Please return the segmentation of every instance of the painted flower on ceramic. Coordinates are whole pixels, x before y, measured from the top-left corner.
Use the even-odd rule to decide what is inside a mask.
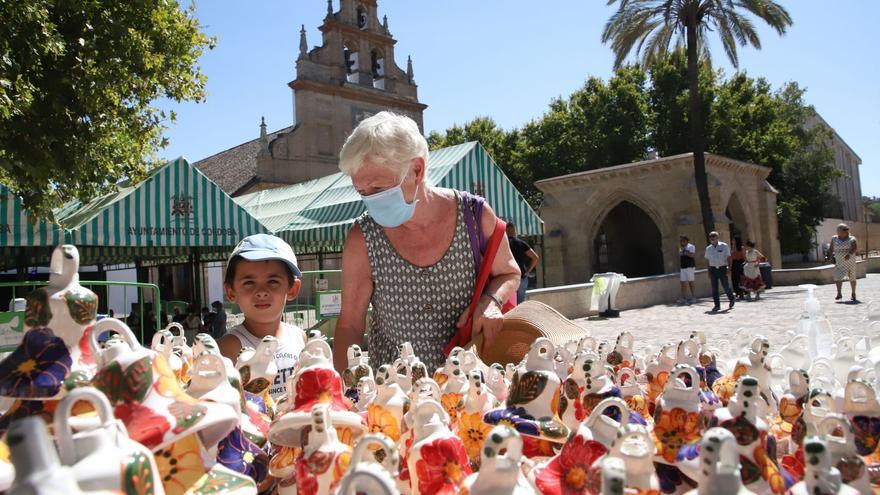
[[[177,495],[185,493],[193,487],[207,471],[202,462],[199,441],[195,434],[183,438],[166,448],[155,451],[154,455],[159,473],[167,495]]]
[[[151,495],[156,493],[156,488],[159,480],[154,478],[150,457],[145,453],[139,450],[130,453],[123,461],[124,477],[123,475],[124,489],[124,493],[128,495]]]
[[[184,403],[186,402],[175,401],[168,406],[168,410],[175,417],[176,424],[173,430],[174,434],[179,434],[199,423],[206,416],[207,408],[203,405]]]
[[[22,341],[15,351],[0,363],[0,395],[18,398],[52,398],[60,392],[64,380],[70,371],[72,362],[69,352],[63,340],[55,335],[50,328],[34,328],[25,332]]]
[[[348,447],[353,447],[353,433],[351,427],[336,427],[337,436],[339,441],[344,444],[350,446]]]
[[[247,477],[229,470],[218,464],[196,481],[191,490],[187,495],[220,495],[228,493],[255,493],[257,488],[253,480]]]
[[[526,413],[525,409],[521,407],[510,407],[502,409],[498,409],[490,411],[484,415],[483,421],[491,425],[506,425],[512,427],[520,433],[526,435],[539,436],[538,426],[534,418]]]
[[[632,412],[637,413],[643,418],[649,417],[648,408],[647,402],[644,396],[640,394],[636,394],[623,398]]]
[[[757,427],[744,417],[740,416],[735,418],[720,422],[719,426],[728,430],[734,435],[738,445],[743,446],[748,446],[755,442],[759,439],[760,433]]]
[[[553,457],[556,453],[556,448],[561,444],[554,443],[547,440],[537,438],[528,436],[522,436],[523,444],[523,456],[529,458]]]
[[[456,437],[438,439],[421,447],[421,457],[416,464],[419,492],[425,494],[438,494],[457,493],[465,477],[471,474],[465,449],[460,440]]]
[[[460,425],[458,433],[466,449],[472,468],[479,467],[481,455],[480,452],[487,436],[493,427],[482,421],[482,415],[478,412],[475,413],[465,413],[461,415],[459,422]]]
[[[878,442],[880,439],[880,418],[876,417],[860,416],[853,416],[850,421],[853,428],[854,438],[858,454],[864,456],[872,454],[877,450]]]
[[[684,474],[675,466],[663,464],[655,462],[654,465],[662,493],[683,493],[688,489],[680,490],[679,487],[684,484],[690,487],[696,487],[696,483]]]
[[[371,433],[381,433],[396,441],[400,439],[400,426],[397,420],[392,413],[392,412],[379,405],[373,404],[369,404],[367,414],[367,422],[368,428]]]
[[[268,467],[269,459],[267,454],[242,433],[241,428],[237,427],[223,440],[218,445],[217,461],[236,472],[247,475],[255,480],[258,485],[268,476]]]
[[[441,395],[441,404],[449,416],[450,420],[449,424],[453,430],[454,430],[458,423],[459,414],[464,408],[463,394],[453,393],[445,393]]]
[[[448,377],[445,373],[438,371],[434,373],[433,378],[436,383],[442,388],[443,385],[447,382],[448,378]]]
[[[131,404],[124,403],[117,406],[114,410],[114,416],[125,424],[127,430],[131,438],[152,450],[164,442],[166,432],[172,427],[164,415],[158,414],[150,408],[137,403]]]
[[[306,406],[311,407],[312,402],[319,402],[323,403],[334,402],[336,407],[342,409],[346,409],[342,400],[342,396],[341,379],[334,369],[326,368],[319,368],[312,370],[308,370],[302,373],[296,381],[295,394],[294,409],[298,410]]]
[[[171,398],[184,402],[195,403],[196,401],[186,394],[181,387],[178,378],[168,362],[163,355],[154,354],[152,362],[153,364],[152,369],[155,376],[155,381],[152,387],[164,397]]]
[[[786,422],[790,424],[795,422],[800,416],[803,409],[802,402],[789,395],[785,395],[780,399],[779,408],[780,417]]]
[[[301,449],[294,447],[283,447],[277,446],[269,462],[269,472],[272,476],[280,478],[285,478],[292,474],[295,470],[295,461],[302,453]]]
[[[697,442],[701,439],[700,412],[688,412],[678,407],[673,409],[660,411],[655,420],[655,425],[652,434],[657,447],[657,452],[666,462],[674,463],[683,444],[692,444]]]
[[[92,325],[88,325],[83,332],[82,335],[77,344],[80,355],[78,359],[78,364],[85,367],[92,368],[96,367],[96,363],[92,355],[90,345],[89,343],[93,326]]]
[[[863,458],[856,456],[848,456],[839,461],[836,466],[840,472],[843,481],[848,484],[861,478],[865,473],[867,469],[867,465]]]
[[[342,476],[347,469],[350,462],[351,452],[347,450],[337,451],[327,451],[317,450],[307,458],[299,458],[296,462],[296,482],[298,493],[306,493],[333,492]],[[329,471],[332,466],[331,478],[329,487],[321,487],[319,478]]]
[[[543,468],[538,471],[535,478],[536,483],[542,494],[547,495],[567,495],[582,494],[586,493],[589,471],[594,462],[608,451],[600,442],[589,440],[580,435],[574,435],[563,447],[559,454],[555,457]]]

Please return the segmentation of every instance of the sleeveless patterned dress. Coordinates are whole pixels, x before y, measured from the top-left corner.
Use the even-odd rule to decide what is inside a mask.
[[[856,257],[853,253],[848,260],[844,258],[850,254],[855,237],[851,235],[845,240],[841,239],[836,235],[832,237],[831,250],[835,258],[835,268],[834,281],[856,280]]]
[[[369,363],[374,369],[383,364],[390,364],[398,357],[400,344],[410,341],[416,355],[424,362],[430,375],[445,362],[443,348],[455,333],[457,320],[469,305],[475,286],[475,263],[463,213],[463,199],[456,190],[457,216],[455,232],[450,246],[438,262],[428,267],[417,266],[405,260],[391,244],[382,228],[366,212],[356,220],[364,234],[370,263],[373,288],[371,299],[372,309],[368,342]]]

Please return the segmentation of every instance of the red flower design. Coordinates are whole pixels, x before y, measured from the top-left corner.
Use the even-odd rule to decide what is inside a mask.
[[[296,385],[296,391],[294,405],[294,410],[299,410],[305,406],[310,406],[314,402],[333,402],[337,409],[348,410],[342,399],[342,390],[341,379],[334,369],[326,368],[318,368],[320,369],[306,371],[298,379]]]
[[[116,407],[113,414],[124,423],[129,434],[132,439],[144,445],[152,450],[162,443],[165,433],[169,430],[170,424],[164,416],[156,413],[151,409],[136,403],[132,404],[123,403]]]
[[[416,463],[418,478],[419,492],[425,494],[445,494],[458,493],[461,484],[466,476],[471,474],[465,447],[457,437],[452,437],[436,440],[423,446],[420,451],[422,456]]]
[[[87,326],[78,342],[78,348],[80,352],[79,364],[92,367],[97,365],[92,355],[90,345],[89,343],[93,325]]]
[[[295,477],[297,493],[308,494],[316,494],[318,491],[318,483],[317,476],[310,472],[305,462],[296,462],[296,473]]]
[[[601,443],[593,440],[588,440],[577,434],[569,440],[563,447],[560,453],[555,457],[542,469],[537,474],[535,482],[543,495],[578,495],[587,493],[589,471],[594,462],[608,451]]]

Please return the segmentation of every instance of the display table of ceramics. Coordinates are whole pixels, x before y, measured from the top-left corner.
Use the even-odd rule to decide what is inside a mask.
[[[342,374],[333,368],[332,349],[319,332],[312,331],[281,397],[272,398],[267,391],[277,372],[273,357],[279,343],[272,336],[242,350],[235,363],[220,355],[218,343],[204,333],[187,343],[179,324],[157,332],[146,348],[121,320],[96,320],[97,296],[78,284],[78,252],[74,246],[59,246],[52,255],[49,284],[27,295],[26,332],[19,347],[0,363],[0,397],[5,408],[0,419],[0,491],[12,494],[102,492],[136,494],[419,494],[467,493],[480,495],[573,494],[843,494],[880,492],[880,402],[877,398],[880,358],[873,345],[879,325],[867,318],[862,328],[835,329],[811,295],[785,346],[776,349],[757,331],[740,331],[734,341],[714,341],[710,332],[694,331],[689,338],[653,350],[640,348],[637,335],[624,331],[611,343],[587,335],[569,343],[538,338],[520,363],[482,363],[474,352],[456,347],[438,370],[428,370],[407,342],[400,343],[396,360],[371,369],[365,348],[351,346]]]

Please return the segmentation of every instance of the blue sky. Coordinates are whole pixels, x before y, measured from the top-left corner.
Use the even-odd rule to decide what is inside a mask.
[[[524,0],[379,0],[379,14],[388,16],[390,30],[398,41],[395,50],[399,65],[404,68],[407,54],[412,56],[420,100],[429,106],[424,115],[426,131],[443,129],[482,115],[492,116],[503,128],[517,127],[543,114],[552,98],[572,93],[590,76],[609,77],[612,61],[610,49],[599,41],[602,27],[613,10],[604,0],[558,0],[538,3]],[[270,131],[292,124],[292,94],[286,83],[294,79],[300,25],[304,23],[310,47],[322,44],[318,28],[327,9],[325,0],[196,1],[197,15],[207,34],[217,37],[217,47],[203,56],[201,66],[208,79],[208,99],[202,104],[162,104],[178,113],[178,121],[166,132],[171,144],[160,154],[168,159],[182,155],[195,161],[258,136],[260,117],[265,115]],[[880,1],[840,0],[832,8],[823,0],[781,0],[795,21],[784,38],[761,26],[762,50],[747,48],[740,51],[740,67],[754,76],[764,76],[776,87],[792,79],[808,89],[806,98],[862,159],[861,180],[863,195],[880,196],[880,148],[876,145],[880,130],[880,58],[876,22],[880,15]],[[713,50],[715,65],[733,71],[717,44]]]

